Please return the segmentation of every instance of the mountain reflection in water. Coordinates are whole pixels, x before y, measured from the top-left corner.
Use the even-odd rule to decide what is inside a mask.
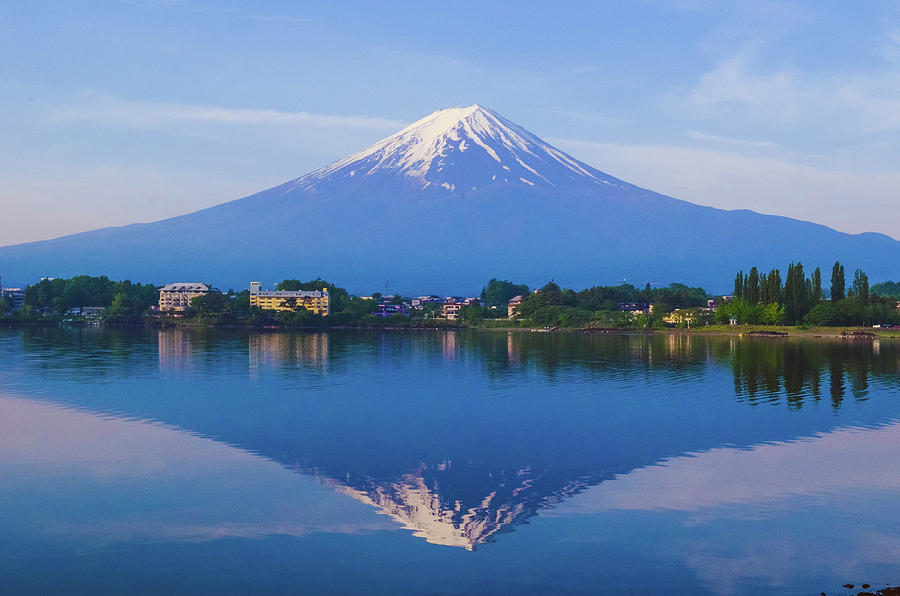
[[[850,427],[861,429],[895,428],[900,351],[896,343],[814,341],[673,335],[651,336],[598,336],[529,333],[405,332],[258,333],[172,330],[132,333],[97,330],[28,330],[0,337],[11,359],[3,361],[3,373],[20,395],[100,414],[157,422],[220,441],[319,479],[339,492],[374,507],[428,542],[472,550],[575,495],[602,495],[602,487],[628,484],[633,477],[704,454],[741,462],[741,453],[757,453],[771,461],[798,450],[789,446]],[[660,486],[678,486],[677,479],[655,472]],[[816,450],[806,450],[802,460],[813,470]],[[47,382],[44,392],[34,391],[35,378]],[[641,494],[653,490],[655,481],[642,484]],[[714,483],[697,483],[714,494]],[[684,498],[672,490],[672,504]]]

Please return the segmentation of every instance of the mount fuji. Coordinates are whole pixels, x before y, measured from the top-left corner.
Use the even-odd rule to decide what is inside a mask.
[[[101,229],[45,241],[0,247],[0,273],[5,281],[30,284],[42,276],[105,274],[112,278],[161,283],[182,280],[208,281],[222,288],[244,288],[252,278],[269,285],[280,279],[322,277],[356,292],[383,290],[416,293],[475,293],[491,276],[539,286],[552,278],[562,285],[577,288],[626,280],[635,283],[680,281],[725,291],[736,269],[784,267],[791,261],[827,268],[837,259],[851,269],[864,268],[873,281],[900,277],[900,243],[883,234],[846,234],[821,225],[743,210],[727,211],[688,203],[627,183],[577,160],[488,108],[474,106],[439,110],[365,150],[273,188],[200,211],[151,223]]]

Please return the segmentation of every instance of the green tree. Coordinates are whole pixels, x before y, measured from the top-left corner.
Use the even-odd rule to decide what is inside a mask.
[[[300,280],[296,279],[286,279],[279,282],[276,286],[276,291],[298,291],[302,288],[303,284]]]
[[[66,279],[46,279],[36,284],[25,287],[26,303],[35,308],[52,308],[61,313],[74,307],[93,306],[111,307],[114,297],[120,294],[124,295],[124,303],[136,313],[142,312],[158,301],[158,291],[155,285],[134,283],[128,280],[113,282],[105,276],[95,277],[82,275]]]
[[[746,298],[751,305],[757,305],[760,301],[760,280],[757,268],[754,265],[751,269],[746,279],[744,294],[744,298]]]
[[[132,307],[129,303],[125,294],[126,293],[119,292],[114,297],[110,306],[107,311],[108,314],[115,315],[119,315],[130,314],[132,311]]]
[[[739,324],[747,324],[752,322],[756,317],[756,309],[744,298],[736,298],[723,302],[716,309],[716,320],[720,323],[727,324],[731,318],[736,318]]]
[[[836,305],[839,313],[841,321],[845,324],[863,324],[865,316],[865,304],[858,298],[854,296],[848,296],[839,301]]]
[[[318,327],[324,324],[324,318],[305,308],[301,307],[293,311],[280,311],[275,315],[277,320],[282,324],[290,326]]]
[[[643,290],[640,294],[639,298],[640,302],[645,303],[650,303],[653,299],[652,294],[652,290],[650,282],[647,282]]]
[[[785,318],[789,324],[795,324],[801,321],[803,316],[808,312],[808,294],[809,288],[804,275],[802,263],[790,263],[783,291],[783,298],[785,310]]]
[[[761,291],[760,302],[765,304],[772,303],[778,303],[782,302],[782,286],[780,272],[778,269],[772,269],[767,275],[763,276],[764,283],[762,284]]]
[[[563,293],[561,288],[555,282],[551,281],[541,288],[537,296],[537,298],[541,305],[547,306],[550,305],[558,306],[563,304]]]
[[[821,272],[818,266],[814,271],[812,276],[811,283],[810,301],[814,304],[818,304],[822,299],[822,289]]]
[[[832,325],[840,321],[840,314],[835,304],[828,301],[824,302],[820,301],[808,312],[804,318],[804,323],[820,326]]]
[[[430,302],[425,304],[422,308],[422,313],[425,318],[436,318],[441,311],[442,307],[442,304],[437,302]]]
[[[640,300],[643,302],[662,302],[678,308],[705,306],[708,295],[702,288],[698,287],[694,288],[678,283],[673,283],[666,287],[653,289],[650,293],[650,300]]]
[[[250,309],[250,294],[249,290],[244,290],[232,296],[231,307],[234,314],[247,314]]]
[[[785,306],[777,303],[770,303],[763,306],[761,310],[760,317],[762,322],[773,325],[783,322],[785,318]]]
[[[191,299],[191,307],[198,315],[217,315],[225,312],[230,302],[228,297],[223,293],[216,291],[211,291],[203,295],[197,296]]]
[[[482,307],[476,304],[466,305],[461,307],[458,313],[458,319],[466,324],[475,325],[480,324],[484,318]]]
[[[854,280],[852,286],[852,294],[864,304],[867,304],[869,299],[869,284],[867,275],[860,269],[856,269],[854,276]]]
[[[869,292],[874,295],[878,295],[884,297],[891,297],[900,299],[900,282],[888,281],[872,285]]]
[[[836,303],[845,298],[846,287],[845,280],[844,267],[839,262],[835,262],[833,266],[831,281],[831,290],[830,294],[832,303]]]
[[[734,290],[733,292],[734,298],[744,298],[744,288],[745,288],[743,271],[742,270],[737,273],[735,278],[734,285]]]
[[[481,291],[481,301],[487,306],[506,307],[508,300],[518,295],[526,296],[529,292],[527,285],[515,284],[506,280],[498,280],[493,277]]]

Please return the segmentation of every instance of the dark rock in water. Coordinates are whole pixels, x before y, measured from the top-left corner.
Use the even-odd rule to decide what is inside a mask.
[[[861,592],[858,592],[856,596],[900,596],[900,587],[887,587],[874,592],[865,591]],[[862,584],[862,588],[867,588],[871,586],[868,584]],[[852,584],[845,584],[844,587],[852,587]]]

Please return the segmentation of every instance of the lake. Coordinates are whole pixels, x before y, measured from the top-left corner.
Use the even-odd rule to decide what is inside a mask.
[[[900,342],[787,340],[773,338],[418,331],[299,333],[222,330],[25,329],[0,329],[0,593],[133,594],[269,594],[286,593],[417,594],[497,593],[840,594],[844,583],[900,584]]]

